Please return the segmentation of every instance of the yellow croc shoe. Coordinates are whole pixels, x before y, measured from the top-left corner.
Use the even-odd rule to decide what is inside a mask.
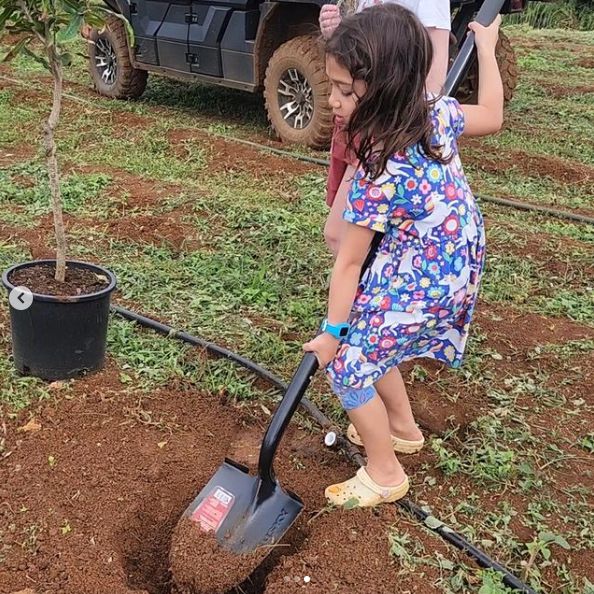
[[[405,440],[392,435],[391,437],[394,451],[399,453],[410,454],[416,453],[422,449],[425,441],[424,438],[417,440]],[[354,444],[358,446],[363,446],[363,443],[354,425],[350,424],[347,429],[347,438]]]
[[[382,486],[373,481],[363,466],[357,472],[355,476],[345,482],[332,485],[326,488],[325,495],[329,502],[337,506],[360,507],[372,507],[382,503],[387,503],[394,502],[404,497],[407,493],[409,489],[409,481],[407,476],[402,483],[396,486]]]

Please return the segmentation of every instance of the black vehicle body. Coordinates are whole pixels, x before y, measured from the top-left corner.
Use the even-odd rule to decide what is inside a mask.
[[[264,91],[269,118],[281,138],[314,146],[326,144],[331,133],[330,112],[323,104],[328,85],[324,74],[316,76],[321,58],[317,45],[319,8],[328,0],[282,0],[273,2],[258,0],[105,0],[112,10],[126,17],[134,33],[134,43],[129,43],[130,35],[126,35],[128,56],[118,56],[118,48],[96,49],[100,56],[91,56],[91,71],[99,93],[121,98],[138,96],[144,89],[146,74],[138,75],[136,85],[113,85],[112,71],[105,64],[115,64],[122,69],[151,72],[175,78],[231,87],[250,92]],[[470,22],[483,2],[472,0],[452,0],[452,52],[461,44]],[[507,13],[524,9],[527,0],[508,0],[502,10]],[[316,129],[313,134],[304,130],[309,126]]]

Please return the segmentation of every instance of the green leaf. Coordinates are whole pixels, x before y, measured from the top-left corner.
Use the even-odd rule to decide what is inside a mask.
[[[34,60],[43,66],[48,70],[50,70],[50,66],[49,63],[45,57],[38,55],[27,47],[26,46],[23,50],[23,51],[26,55]]]
[[[348,500],[343,505],[344,509],[351,509],[359,507],[359,499],[355,497],[353,497]]]
[[[439,528],[443,526],[444,524],[442,521],[432,515],[427,517],[424,521],[425,525],[434,530]]]
[[[547,532],[540,532],[538,536],[541,541],[545,543],[553,543],[558,545],[567,550],[570,550],[571,547],[565,538],[559,535],[553,533]]]
[[[78,36],[82,23],[83,25],[84,19],[81,14],[76,14],[69,23],[67,27],[63,30],[59,31],[56,37],[58,42],[64,43],[73,39]]]
[[[59,58],[62,64],[62,65],[66,67],[71,65],[73,60],[73,55],[69,52],[65,52],[61,54],[60,54]]]
[[[15,6],[13,5],[5,8],[0,15],[0,30],[2,30],[3,29],[5,24],[15,11]]]
[[[551,551],[547,548],[543,548],[541,552],[543,557],[545,560],[549,560],[551,556]]]
[[[104,28],[105,24],[104,18],[100,15],[91,12],[84,15],[84,19],[85,23],[96,29],[100,30]]]
[[[16,57],[25,47],[32,39],[32,36],[25,36],[14,46],[12,47],[2,60],[2,62],[6,62],[10,61]]]

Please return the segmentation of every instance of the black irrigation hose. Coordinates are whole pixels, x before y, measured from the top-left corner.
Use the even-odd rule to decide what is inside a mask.
[[[519,201],[483,195],[477,195],[478,199],[484,201],[521,210],[536,212],[545,214],[556,217],[594,225],[594,217],[563,211],[549,207],[536,205]],[[239,138],[226,136],[220,136],[223,138],[229,139],[251,147],[288,157],[301,161],[315,164],[323,166],[329,166],[329,160],[302,155]]]
[[[112,312],[128,320],[136,322],[143,326],[154,330],[161,334],[178,339],[193,345],[201,347],[216,355],[225,357],[244,367],[268,381],[283,393],[287,387],[286,383],[269,371],[250,360],[211,342],[204,340],[132,311],[116,305],[111,305]],[[493,569],[501,574],[504,584],[524,594],[537,594],[533,589],[516,577],[506,568],[491,558],[451,528],[440,521],[435,522],[436,527],[429,526],[426,521],[430,514],[405,497],[395,503],[408,512],[447,541],[466,553],[482,567]],[[332,430],[336,432],[338,445],[343,449],[351,462],[358,466],[365,466],[365,461],[359,450],[337,431],[336,426],[308,398],[302,398],[301,405],[310,416],[325,430]]]

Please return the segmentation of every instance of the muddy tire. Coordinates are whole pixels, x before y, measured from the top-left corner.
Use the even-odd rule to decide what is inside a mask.
[[[509,38],[500,30],[499,39],[496,48],[496,56],[502,80],[504,92],[504,98],[506,102],[511,100],[517,85],[518,77],[517,59]],[[471,103],[476,104],[478,99],[478,64],[475,60],[466,77],[462,82],[456,96],[458,100],[464,103]],[[454,56],[451,56],[452,61],[455,56],[454,50]]]
[[[136,98],[141,96],[146,87],[148,74],[146,71],[134,68],[131,63],[125,26],[120,19],[114,16],[107,16],[105,29],[101,33],[94,29],[91,34],[89,48],[89,69],[95,88],[101,95],[121,99]]]
[[[330,85],[326,76],[324,56],[317,37],[312,35],[303,35],[294,38],[280,46],[274,53],[267,66],[264,84],[264,94],[267,113],[272,128],[283,142],[305,145],[314,148],[325,148],[329,146],[333,129],[331,109],[328,104]]]

